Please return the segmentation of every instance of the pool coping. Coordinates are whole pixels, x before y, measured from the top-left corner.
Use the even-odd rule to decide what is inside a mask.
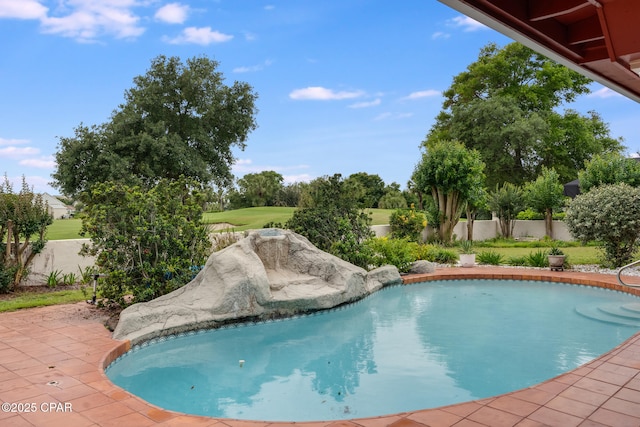
[[[571,371],[533,386],[494,397],[441,407],[360,419],[312,422],[267,422],[212,418],[187,415],[154,406],[111,383],[103,369],[131,348],[129,341],[114,341],[98,319],[72,323],[64,317],[64,310],[87,310],[86,304],[39,308],[0,314],[0,402],[53,401],[71,403],[74,413],[0,413],[0,424],[22,426],[126,426],[133,425],[247,427],[304,425],[309,426],[415,427],[426,426],[562,426],[607,426],[640,425],[640,332],[600,357]],[[406,284],[436,280],[459,279],[505,279],[549,281],[600,287],[640,295],[640,289],[627,289],[617,284],[615,276],[604,274],[494,267],[440,268],[430,274],[404,276]],[[60,383],[60,387],[46,387],[51,382]],[[51,363],[47,358],[62,359]],[[91,334],[89,341],[84,334]]]

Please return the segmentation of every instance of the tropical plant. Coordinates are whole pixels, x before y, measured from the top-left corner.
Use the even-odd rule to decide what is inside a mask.
[[[566,212],[565,222],[572,236],[582,242],[597,241],[603,252],[603,264],[610,266],[619,267],[631,261],[637,251],[640,240],[640,188],[634,187],[624,183],[605,185],[593,188],[585,194],[578,195],[570,204]]]
[[[484,165],[477,151],[467,149],[459,142],[444,140],[428,140],[423,143],[426,150],[414,171],[412,178],[418,190],[425,194],[431,194],[438,211],[437,229],[438,237],[444,242],[451,242],[454,229],[467,202],[475,190],[482,187],[484,182]]]
[[[524,208],[524,194],[520,187],[507,182],[500,186],[496,185],[496,189],[490,193],[488,201],[488,206],[498,217],[502,236],[510,239],[513,235],[513,231],[517,214]]]
[[[461,254],[476,254],[475,249],[473,243],[473,241],[469,240],[461,240],[459,244],[459,249]]]
[[[555,170],[543,167],[542,172],[536,180],[525,185],[524,191],[525,199],[528,205],[538,212],[544,214],[546,236],[553,238],[553,212],[564,205],[565,197],[563,191],[563,186],[559,180],[559,176]]]
[[[527,256],[527,260],[526,265],[533,267],[548,267],[549,263],[548,262],[548,258],[547,251],[543,250],[539,250],[534,252],[530,252]]]
[[[49,273],[49,274],[46,281],[47,282],[47,286],[51,288],[55,287],[59,284],[61,283],[63,276],[63,272],[60,270],[54,270]]]
[[[494,265],[498,265],[502,264],[503,260],[503,255],[497,252],[490,250],[486,251],[482,251],[478,253],[476,257],[479,264]]]
[[[67,286],[71,286],[75,284],[78,280],[76,275],[74,274],[76,273],[67,273],[62,275],[62,283]]]
[[[565,255],[563,251],[558,247],[557,246],[553,246],[548,252],[548,255],[557,256],[561,256]]]

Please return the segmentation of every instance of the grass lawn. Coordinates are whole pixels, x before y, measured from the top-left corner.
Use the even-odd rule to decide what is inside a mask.
[[[0,312],[14,311],[20,309],[36,307],[79,302],[88,299],[80,289],[73,290],[66,290],[50,292],[41,292],[25,291],[11,295],[3,295],[3,299],[0,302]]]
[[[47,229],[47,233],[46,238],[49,240],[60,240],[79,239],[84,237],[79,234],[81,227],[81,219],[59,219],[54,221]]]
[[[296,208],[290,207],[255,207],[219,212],[209,212],[204,214],[204,222],[211,224],[227,223],[233,225],[233,230],[238,231],[243,231],[249,229],[259,229],[269,222],[282,223],[286,222],[292,215]],[[372,215],[372,225],[388,224],[390,215],[393,210],[377,209],[369,209]]]

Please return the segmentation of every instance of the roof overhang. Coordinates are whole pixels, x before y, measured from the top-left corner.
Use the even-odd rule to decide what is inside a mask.
[[[640,1],[636,0],[438,0],[441,2],[550,58],[640,103],[640,32],[635,28],[640,17]]]

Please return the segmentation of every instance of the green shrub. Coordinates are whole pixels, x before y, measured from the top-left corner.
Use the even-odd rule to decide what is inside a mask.
[[[592,189],[588,193],[577,196],[570,204],[566,212],[565,222],[573,237],[583,242],[594,240],[598,241],[605,257],[603,261],[606,266],[619,267],[631,261],[638,249],[640,234],[640,189],[626,184],[603,185]]]
[[[526,256],[518,256],[516,257],[511,257],[506,260],[506,264],[512,266],[524,266],[528,265],[528,257]]]
[[[382,237],[380,238],[373,238],[366,241],[364,246],[368,247],[372,254],[372,259],[371,266],[378,267],[384,265],[393,265],[397,267],[400,272],[407,272],[411,266],[412,263],[416,260],[414,251],[411,243],[406,239],[399,239]]]
[[[420,257],[416,258],[417,259],[426,260],[432,262],[443,264],[455,264],[458,259],[458,252],[453,249],[449,249],[442,247],[438,245],[421,245],[422,247],[420,250]]]
[[[426,215],[422,212],[416,211],[412,204],[410,209],[398,209],[393,212],[390,217],[390,221],[391,237],[397,239],[406,239],[417,242],[421,241],[421,233],[427,225]]]
[[[494,265],[498,265],[502,264],[503,260],[503,255],[497,252],[489,250],[490,251],[485,251],[479,252],[476,256],[477,261],[479,264]]]
[[[211,245],[206,228],[201,222],[203,197],[199,184],[182,178],[174,181],[162,180],[151,189],[111,182],[96,184],[86,196],[86,215],[83,219],[82,232],[90,235],[92,245],[84,247],[82,252],[95,256],[99,272],[109,277],[100,281],[100,294],[110,302],[125,306],[131,302],[147,301],[168,293],[187,283],[193,278],[194,270],[203,265],[209,254]],[[123,298],[129,293],[135,297],[130,301]]]
[[[533,267],[548,267],[548,257],[547,259],[548,252],[543,250],[539,250],[531,253],[527,257],[527,265]]]
[[[527,209],[518,213],[516,217],[517,220],[540,220],[544,219],[544,215],[535,211],[531,208],[527,208]]]

